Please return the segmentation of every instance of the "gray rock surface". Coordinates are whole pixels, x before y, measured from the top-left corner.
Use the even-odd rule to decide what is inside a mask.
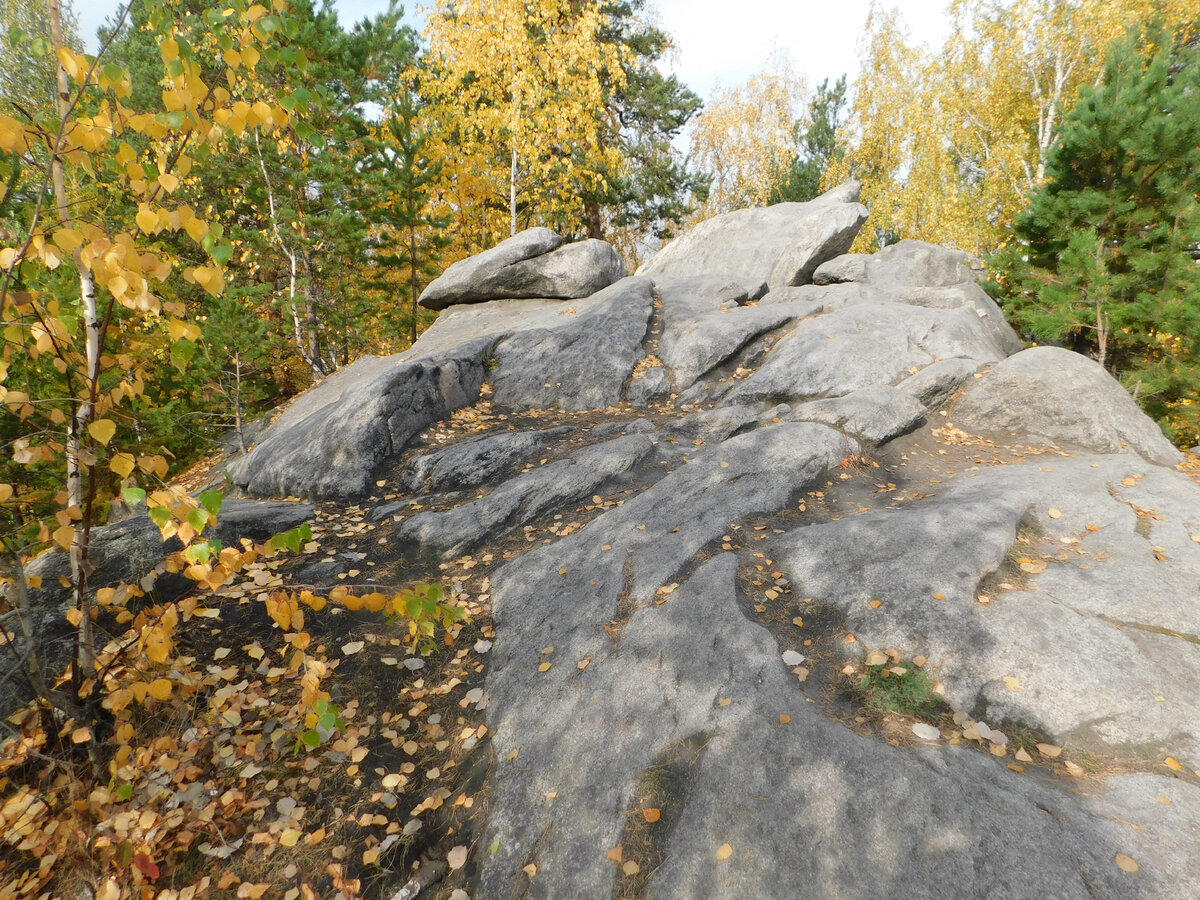
[[[414,494],[435,490],[441,491],[477,486],[510,469],[518,462],[528,458],[542,449],[547,441],[569,432],[568,427],[533,431],[498,432],[456,442],[444,448],[415,456],[408,460],[399,476],[406,490]]]
[[[421,512],[401,523],[396,532],[397,539],[452,556],[474,547],[487,537],[498,538],[507,531],[533,520],[543,513],[560,505],[590,496],[606,482],[631,470],[652,451],[653,443],[646,435],[629,435],[580,450],[566,458],[519,475],[486,495],[445,512]]]
[[[562,238],[549,229],[538,227],[517,234],[487,251],[452,264],[422,292],[419,303],[426,308],[438,310],[457,304],[484,302],[497,299],[546,298],[569,299],[588,297],[624,276],[624,266],[614,248],[605,242],[593,239],[563,246]]]
[[[1056,741],[1099,751],[1200,757],[1200,607],[1184,598],[1200,583],[1200,547],[1189,535],[1200,508],[1192,499],[1196,490],[1184,476],[1153,466],[1133,454],[1053,461],[1053,465],[1020,465],[964,475],[939,497],[898,509],[878,511],[802,528],[768,542],[768,552],[805,595],[840,608],[863,648],[897,647],[907,657],[925,655],[955,708],[975,711],[990,722],[1018,721],[1044,730]],[[1015,544],[1037,574],[1005,570]],[[981,589],[983,579],[997,572],[1002,586]],[[1134,507],[1153,511],[1162,521],[1137,516]],[[1006,676],[1019,679],[1018,691],[1004,685]],[[1017,546],[1018,531],[1037,539]],[[1171,558],[1168,568],[1154,553]]]
[[[910,431],[925,420],[926,406],[909,394],[887,385],[875,384],[842,396],[804,403],[791,410],[787,416],[789,420],[817,422],[837,428],[864,443],[880,445]]]
[[[1053,347],[1036,347],[1023,351],[995,366],[981,378],[974,381],[951,412],[959,426],[979,433],[1016,435],[1033,442],[1070,444],[1096,452],[1115,452],[1128,447],[1154,462],[1172,466],[1182,458],[1154,422],[1144,415],[1121,385],[1097,363],[1071,351]]]
[[[963,358],[952,358],[939,361],[904,379],[896,385],[897,389],[913,397],[929,409],[935,409],[941,406],[960,386],[974,375],[978,367],[976,361]]]
[[[663,327],[658,354],[671,373],[676,390],[681,391],[691,386],[699,378],[734,355],[758,335],[787,323],[798,314],[808,314],[820,308],[796,309],[795,304],[745,308],[746,291],[735,283],[719,283],[709,278],[694,277],[690,278],[655,279],[663,308]]]
[[[637,362],[645,355],[643,344],[652,308],[652,282],[648,278],[629,277],[563,310],[554,322],[544,319],[517,330],[499,342],[495,350],[496,368],[492,375],[496,403],[517,409],[558,407],[573,410],[608,407],[617,404]]]
[[[1064,351],[1025,351],[977,282],[978,266],[968,255],[913,242],[826,262],[806,285],[791,284],[800,240],[771,225],[772,214],[831,235],[856,200],[847,189],[797,210],[758,210],[733,218],[748,230],[708,249],[690,278],[668,277],[671,250],[654,277],[626,279],[580,301],[500,300],[451,307],[406,355],[373,364],[310,408],[304,431],[286,413],[261,439],[352,431],[371,442],[357,471],[400,449],[386,424],[414,374],[455,360],[490,384],[485,401],[422,438],[438,447],[386,468],[378,504],[354,508],[354,522],[383,523],[393,536],[361,547],[405,559],[473,555],[478,603],[490,603],[496,635],[482,655],[489,746],[484,811],[451,838],[471,847],[470,897],[1059,897],[1085,900],[1200,896],[1200,495],[1173,451],[1109,376]],[[920,719],[867,709],[853,688],[871,649],[918,656],[952,708],[1005,733],[1007,745],[976,746],[951,713]],[[345,473],[331,438],[304,464]],[[414,422],[454,405],[443,390],[403,418]],[[313,578],[338,579],[341,556],[301,569]],[[626,878],[605,853],[619,844],[641,878]],[[1038,757],[1037,740],[1063,747],[1061,760]],[[625,406],[591,413],[620,402],[654,404],[641,420]],[[662,820],[647,827],[639,812],[652,801]],[[1118,853],[1138,861],[1136,874],[1118,867]],[[767,280],[776,280],[757,304],[749,297]],[[1012,756],[1022,740],[1035,758]]]
[[[739,210],[709,218],[667,245],[638,272],[659,279],[704,275],[738,282],[749,291],[766,281],[770,289],[808,283],[815,268],[849,249],[868,213],[858,201],[857,185],[846,184],[807,203],[783,203],[768,207]]]
[[[876,384],[890,385],[941,359],[960,357],[986,362],[1002,360],[1006,354],[986,328],[981,328],[977,317],[965,310],[934,311],[885,303],[854,303],[822,316],[803,320],[792,334],[780,340],[763,365],[738,387],[730,399],[737,401],[839,396]]]
[[[381,462],[397,453],[421,430],[476,400],[484,375],[484,356],[493,341],[485,336],[428,356],[367,357],[337,371],[294,400],[246,455],[237,457],[227,468],[234,483],[259,496],[350,497],[366,493]]]

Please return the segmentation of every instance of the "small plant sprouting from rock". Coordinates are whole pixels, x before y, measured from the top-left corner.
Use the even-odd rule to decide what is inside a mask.
[[[898,655],[876,651],[868,654],[862,675],[851,689],[852,694],[863,706],[880,712],[910,716],[926,720],[935,720],[948,709],[946,702],[936,691],[936,680],[923,668],[911,660],[901,660]]]

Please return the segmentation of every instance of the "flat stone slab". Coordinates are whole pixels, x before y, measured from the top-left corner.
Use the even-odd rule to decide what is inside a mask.
[[[786,415],[789,420],[818,422],[838,429],[862,442],[878,446],[910,431],[925,421],[926,407],[918,400],[901,390],[885,385],[872,385],[843,396],[801,404]]]
[[[839,608],[862,649],[898,648],[906,658],[924,654],[955,708],[970,711],[993,724],[1014,720],[1045,730],[1056,741],[1107,753],[1200,758],[1200,606],[1193,595],[1200,580],[1200,546],[1190,536],[1200,519],[1200,501],[1188,478],[1128,455],[1047,460],[1047,465],[1018,465],[962,475],[940,496],[899,508],[848,516],[836,522],[805,527],[767,542],[767,552],[803,595]],[[1023,553],[1034,574],[1006,570],[1019,531],[1043,536]],[[981,582],[988,576],[1013,583],[982,589]],[[1019,690],[1009,689],[1004,678],[1017,678]]]
[[[658,278],[655,282],[663,307],[663,331],[660,338],[658,355],[670,372],[676,390],[681,391],[691,386],[702,376],[729,359],[759,335],[788,323],[796,316],[821,311],[819,306],[798,309],[794,303],[748,308],[743,305],[747,296],[745,290],[735,283],[721,284],[708,277]]]
[[[963,309],[937,311],[895,304],[866,302],[849,304],[823,316],[802,320],[792,334],[780,340],[760,368],[746,379],[731,395],[730,401],[806,399],[841,396],[872,385],[890,385],[942,359],[959,357],[983,362],[1003,360],[1005,353],[987,330],[979,327],[977,317]]]
[[[628,472],[652,452],[653,442],[646,435],[634,434],[584,448],[566,458],[515,477],[484,496],[445,512],[422,511],[401,524],[396,530],[396,539],[452,556],[474,547],[487,538],[497,538],[509,530],[531,521],[544,512],[592,495],[607,481]]]

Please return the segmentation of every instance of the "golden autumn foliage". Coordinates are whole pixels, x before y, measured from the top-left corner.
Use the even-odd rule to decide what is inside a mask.
[[[600,141],[608,92],[623,81],[622,45],[598,40],[604,16],[598,0],[567,4],[552,0],[439,0],[429,19],[426,33],[429,49],[419,83],[433,131],[428,152],[443,161],[442,183],[438,191],[462,253],[474,252],[522,228],[541,223],[571,233],[583,219],[581,193],[603,189],[604,172],[619,171],[619,150]]]
[[[766,205],[772,189],[780,180],[796,152],[796,125],[804,118],[808,97],[807,85],[803,77],[794,72],[786,59],[777,58],[762,72],[731,88],[717,89],[710,101],[695,120],[691,142],[691,154],[694,165],[712,177],[708,200],[697,213],[698,219],[744,207]]]
[[[1186,28],[1196,20],[1194,4],[1172,0],[1012,0],[1003,3],[957,0],[951,5],[952,33],[938,53],[925,52],[908,41],[900,13],[873,6],[867,25],[866,50],[846,133],[847,155],[828,170],[824,183],[833,185],[852,175],[862,180],[864,201],[871,210],[870,227],[861,234],[855,250],[864,250],[902,238],[929,240],[983,255],[999,249],[1029,191],[1043,181],[1048,153],[1056,142],[1063,115],[1075,104],[1080,86],[1095,83],[1102,69],[1105,48],[1138,24],[1160,18],[1172,29]]]

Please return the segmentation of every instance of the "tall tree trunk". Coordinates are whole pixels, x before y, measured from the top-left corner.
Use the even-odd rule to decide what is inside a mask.
[[[319,381],[328,374],[321,352],[321,345],[317,310],[319,303],[318,292],[314,281],[310,253],[305,250],[300,253],[305,279],[303,290],[305,301],[305,316],[307,351],[307,357],[315,381]]]
[[[410,293],[411,327],[411,343],[415,344],[418,337],[418,278],[416,248],[416,239],[415,228],[409,226],[410,276]]]
[[[76,250],[73,257],[80,281],[80,296],[85,334],[85,364],[83,397],[77,398],[67,426],[66,455],[68,508],[76,510],[81,516],[84,506],[81,457],[83,434],[92,417],[97,397],[100,374],[101,325],[98,313],[93,277]],[[69,550],[75,604],[81,615],[76,652],[75,680],[80,683],[93,672],[95,661],[91,603],[87,592],[87,563],[90,522],[83,518],[75,530]],[[57,217],[63,227],[71,227],[71,214],[66,191],[64,166],[60,154],[66,141],[60,138],[51,155],[50,165]],[[56,72],[57,101],[60,120],[65,123],[71,115],[71,91],[68,75],[60,63]],[[59,0],[46,0],[52,41],[55,52],[65,48]]]
[[[510,235],[516,235],[517,231],[517,195],[516,184],[518,165],[517,151],[514,144],[511,154],[510,183]]]

